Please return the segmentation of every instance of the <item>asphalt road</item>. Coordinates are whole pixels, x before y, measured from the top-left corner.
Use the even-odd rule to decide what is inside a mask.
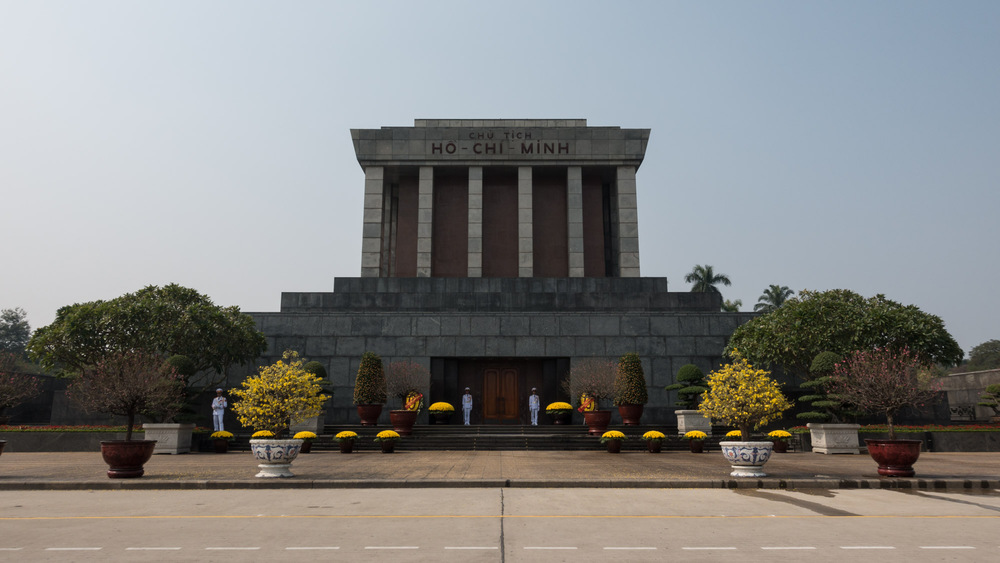
[[[857,560],[868,561],[1000,561],[1000,491],[990,490],[965,493],[891,490],[615,489],[407,488],[389,489],[146,491],[4,491],[0,498],[0,561],[259,561],[279,559],[334,561],[580,561],[727,561],[737,557],[745,561]]]

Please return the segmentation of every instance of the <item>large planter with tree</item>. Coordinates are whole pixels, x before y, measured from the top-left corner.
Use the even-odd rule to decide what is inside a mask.
[[[843,359],[841,355],[830,352],[822,352],[815,357],[810,367],[811,379],[801,384],[800,388],[806,390],[807,394],[799,397],[798,401],[808,403],[812,410],[796,414],[796,418],[806,421],[809,429],[813,452],[824,454],[860,454],[858,431],[861,425],[845,422],[843,418],[852,418],[856,415],[839,397],[828,390],[836,364]]]
[[[254,457],[260,461],[258,478],[291,477],[290,465],[300,451],[303,440],[285,439],[284,436],[290,425],[317,416],[329,397],[322,393],[321,380],[315,374],[305,371],[297,353],[290,350],[284,352],[282,359],[271,365],[261,367],[257,375],[248,378],[232,393],[238,398],[231,406],[241,424],[256,430],[251,446]],[[265,439],[261,435],[271,435]]]
[[[353,394],[353,403],[356,405],[361,424],[365,426],[376,426],[387,396],[386,381],[382,359],[376,354],[370,351],[363,354],[356,379]]]
[[[634,353],[628,353],[620,356],[614,384],[614,395],[613,404],[617,406],[625,426],[639,426],[645,405],[648,401],[648,394],[642,365],[640,357]]]
[[[412,434],[413,427],[423,404],[424,391],[429,387],[430,373],[423,365],[410,361],[397,361],[389,364],[385,372],[387,393],[400,401],[402,408],[390,411],[390,421],[395,431],[402,436],[408,436]]]
[[[857,351],[836,366],[830,386],[832,391],[844,400],[865,412],[886,417],[889,440],[865,440],[869,453],[878,465],[878,474],[891,477],[911,477],[916,474],[912,467],[919,456],[921,442],[917,440],[897,440],[894,419],[899,411],[906,407],[916,408],[932,399],[938,390],[934,386],[922,383],[918,377],[918,371],[922,364],[920,358],[906,346],[896,350],[885,348]]]
[[[712,434],[711,420],[707,418],[697,410],[703,393],[708,390],[703,373],[699,367],[693,364],[686,364],[679,368],[676,379],[676,383],[666,386],[663,390],[670,391],[676,391],[678,396],[678,404],[681,408],[675,411],[678,427],[678,435],[684,435],[688,432],[695,431],[703,432],[708,435]]]
[[[587,358],[580,361],[571,368],[568,379],[563,382],[563,387],[571,397],[579,399],[578,411],[582,413],[588,428],[588,433],[593,436],[600,436],[606,431],[611,419],[611,410],[600,410],[599,406],[602,399],[613,397],[617,366],[615,362],[593,358]]]
[[[86,369],[69,385],[66,394],[89,410],[126,417],[126,440],[101,441],[102,456],[109,466],[108,478],[130,478],[141,477],[144,473],[143,465],[152,455],[156,442],[149,440],[131,440],[137,415],[152,412],[168,412],[179,405],[183,398],[183,380],[176,370],[159,356],[140,352],[108,354]]]
[[[769,458],[773,447],[772,441],[750,441],[752,431],[780,417],[783,412],[792,406],[782,393],[778,384],[769,377],[769,372],[755,368],[734,349],[731,354],[733,362],[710,374],[708,380],[709,390],[704,394],[700,409],[705,416],[722,421],[739,429],[742,441],[724,441],[720,443],[723,454],[730,463],[733,469],[731,476],[740,477],[761,477],[766,475],[762,467]]]

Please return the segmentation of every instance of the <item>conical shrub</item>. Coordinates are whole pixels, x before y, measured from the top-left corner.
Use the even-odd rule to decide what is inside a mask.
[[[648,394],[640,357],[635,353],[628,353],[620,357],[615,382],[614,405],[645,405],[648,401]]]
[[[354,388],[353,401],[355,405],[378,404],[384,404],[387,398],[386,383],[382,359],[378,355],[372,352],[365,352],[362,357]]]

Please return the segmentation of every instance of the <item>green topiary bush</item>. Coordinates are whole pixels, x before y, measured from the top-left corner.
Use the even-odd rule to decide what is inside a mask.
[[[815,356],[810,368],[812,379],[801,384],[799,388],[804,390],[808,393],[798,398],[799,402],[808,403],[812,410],[796,414],[797,419],[809,422],[825,422],[840,423],[843,417],[857,416],[855,412],[847,410],[841,400],[827,392],[827,386],[831,380],[831,376],[838,362],[842,360],[841,355],[828,351],[824,351]]]
[[[648,394],[640,357],[635,353],[628,353],[620,357],[614,385],[614,399],[613,404],[617,406],[624,405],[645,405],[648,401]]]
[[[665,387],[665,391],[677,391],[678,395],[678,405],[688,410],[696,410],[699,406],[703,393],[709,389],[705,381],[704,375],[700,368],[693,364],[685,364],[678,371],[676,379],[677,383]]]
[[[303,365],[303,369],[307,372],[313,374],[319,378],[324,380],[328,379],[327,375],[327,371],[323,365],[323,364],[317,361],[310,361]]]
[[[354,388],[353,401],[354,405],[384,404],[387,398],[386,383],[382,359],[374,352],[365,352],[362,357]]]
[[[187,356],[178,354],[169,357],[166,361],[167,364],[171,365],[178,374],[182,376],[185,380],[195,374],[197,370],[193,361]]]

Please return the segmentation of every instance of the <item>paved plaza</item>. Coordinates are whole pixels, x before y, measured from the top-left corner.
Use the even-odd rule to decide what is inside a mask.
[[[775,454],[765,467],[769,477],[758,479],[730,478],[728,465],[718,451],[695,454],[674,451],[657,454],[635,451],[613,455],[597,449],[590,451],[420,451],[383,454],[373,449],[347,454],[320,452],[300,455],[293,464],[294,479],[255,479],[256,465],[249,452],[155,455],[145,466],[146,475],[138,479],[108,479],[105,474],[107,467],[98,452],[3,453],[0,457],[0,490],[131,489],[345,488],[582,487],[682,488],[745,488],[790,489],[825,488],[1000,489],[1000,453],[923,453],[915,467],[917,476],[911,479],[879,478],[874,461],[867,455],[825,455],[810,453]]]

